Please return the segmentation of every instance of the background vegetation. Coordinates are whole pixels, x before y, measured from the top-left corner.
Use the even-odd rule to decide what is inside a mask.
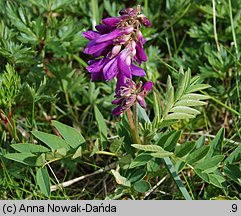
[[[0,199],[173,199],[183,199],[182,193],[178,189],[161,160],[158,158],[148,163],[147,157],[135,160],[144,164],[131,165],[133,171],[126,171],[125,166],[131,158],[125,156],[128,151],[125,146],[128,142],[125,127],[125,118],[120,123],[120,118],[113,117],[111,113],[116,81],[94,83],[90,81],[90,76],[86,70],[87,62],[90,58],[82,52],[88,41],[82,36],[82,32],[91,29],[105,17],[117,16],[119,10],[128,7],[134,7],[138,4],[142,5],[144,14],[151,20],[151,27],[142,29],[143,35],[148,40],[144,47],[149,60],[143,65],[147,73],[147,79],[155,82],[155,90],[147,98],[148,106],[147,113],[151,120],[157,116],[157,100],[160,107],[166,105],[167,77],[172,78],[172,84],[177,90],[179,73],[181,67],[186,71],[190,67],[192,76],[198,75],[201,82],[212,86],[203,92],[209,99],[207,105],[197,108],[201,112],[196,118],[177,121],[164,130],[158,127],[159,136],[157,140],[164,149],[173,152],[182,159],[185,155],[180,147],[186,145],[185,152],[190,153],[185,166],[179,161],[171,158],[181,179],[193,199],[240,199],[241,193],[240,181],[241,177],[241,149],[240,145],[241,133],[240,81],[241,69],[240,57],[241,25],[241,0],[145,0],[141,1],[55,0],[18,0],[0,1],[0,78]],[[47,140],[55,140],[43,133],[61,135],[68,143],[69,135],[65,133],[65,129],[77,139],[77,143],[70,141],[72,145],[58,149]],[[41,144],[33,165],[34,150],[28,150],[32,147],[23,145],[23,150],[16,143],[28,143]],[[202,163],[195,165],[200,154],[192,155],[194,147],[202,147]],[[142,132],[152,138],[154,129],[144,123]],[[60,182],[65,182],[83,176],[64,188],[53,187]],[[210,146],[219,147],[218,155],[205,149]],[[171,143],[178,143],[177,147],[170,147],[167,142],[168,136]],[[47,154],[46,144],[55,151]],[[64,127],[59,121],[77,130]],[[17,151],[22,152],[21,157],[14,155]],[[120,172],[115,171],[117,166],[122,168]],[[52,190],[50,195],[50,185],[53,185]],[[215,2],[216,15],[213,10]],[[145,165],[145,173],[141,171]],[[50,180],[46,176],[48,170]],[[135,184],[130,187],[129,182]]]

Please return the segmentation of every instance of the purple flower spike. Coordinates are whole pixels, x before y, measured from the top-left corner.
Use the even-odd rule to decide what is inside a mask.
[[[149,81],[145,83],[145,85],[141,88],[142,84],[141,81],[137,86],[136,84],[133,80],[127,79],[125,85],[120,86],[120,88],[116,95],[115,94],[116,99],[111,103],[118,105],[112,112],[115,116],[119,115],[132,106],[137,103],[138,103],[144,108],[146,108],[146,105],[145,98],[148,92],[151,91],[153,83]]]
[[[102,23],[95,27],[97,31],[90,30],[83,33],[84,37],[90,41],[84,50],[84,53],[94,56],[95,60],[89,61],[89,65],[87,69],[91,74],[92,81],[102,80],[109,81],[116,77],[117,77],[116,91],[118,100],[112,102],[119,104],[122,108],[117,108],[113,111],[117,116],[126,109],[134,104],[134,103],[139,102],[141,106],[146,107],[144,99],[146,93],[139,90],[139,86],[135,84],[131,85],[132,80],[132,76],[146,76],[145,70],[135,65],[137,63],[138,65],[148,60],[143,48],[143,44],[147,41],[143,37],[139,27],[144,26],[149,26],[150,22],[141,11],[141,7],[137,6],[136,8],[128,8],[124,9],[119,12],[120,16],[114,17],[109,17],[102,20]],[[125,99],[118,99],[118,92],[122,91],[122,95]],[[129,90],[123,90],[124,87],[129,88]],[[132,89],[130,93],[128,92]]]

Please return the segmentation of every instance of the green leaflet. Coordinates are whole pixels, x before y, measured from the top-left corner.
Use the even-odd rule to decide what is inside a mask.
[[[129,167],[131,169],[137,167],[146,165],[146,163],[152,159],[152,156],[150,154],[146,153],[142,153],[138,155],[131,163]]]
[[[173,107],[170,111],[170,112],[177,113],[181,113],[195,115],[199,114],[201,113],[197,110],[193,108],[184,106],[177,106]]]
[[[194,167],[201,170],[204,172],[209,173],[207,172],[213,171],[217,169],[220,162],[223,160],[224,156],[220,155],[217,155],[211,158],[207,158],[203,161],[199,163]]]
[[[135,144],[130,145],[133,146],[133,147],[138,149],[141,150],[155,152],[160,152],[165,151],[164,149],[157,145],[147,145]]]
[[[52,121],[53,124],[57,129],[59,131],[61,135],[65,140],[72,148],[76,148],[85,143],[85,140],[83,136],[75,129],[69,126],[64,124],[57,121]]]
[[[175,152],[174,152],[177,157],[183,157],[193,150],[195,146],[195,143],[193,142],[189,143],[191,142],[187,142],[185,143],[180,145],[175,148]]]
[[[190,164],[193,164],[198,161],[202,159],[206,156],[208,152],[210,147],[208,146],[204,146],[200,147],[201,148],[195,150],[191,153],[189,154],[187,158],[187,162]]]
[[[66,141],[65,141],[59,137],[55,135],[54,135],[39,131],[32,131],[32,134],[41,141],[50,147],[51,149],[56,150],[61,148],[65,148],[67,152],[70,148]]]
[[[114,176],[117,183],[121,185],[123,185],[129,187],[131,186],[131,184],[129,180],[126,180],[128,179],[120,175],[120,173],[112,169],[111,171]]]
[[[135,182],[133,186],[134,190],[136,190],[138,192],[143,193],[149,190],[151,186],[147,181],[141,180],[136,182]]]
[[[224,128],[221,128],[216,135],[214,139],[210,142],[209,147],[210,145],[210,151],[208,153],[208,157],[210,157],[214,155],[220,155],[222,152],[222,145],[224,137]]]
[[[11,147],[18,151],[22,153],[43,153],[48,152],[51,150],[43,146],[34,144],[22,143],[18,143],[20,144],[12,144]]]
[[[50,189],[50,181],[48,173],[46,168],[40,168],[37,170],[36,179],[37,183],[39,186],[41,191],[44,195],[48,197],[48,195],[49,197],[51,192]]]
[[[37,158],[37,156],[31,153],[8,153],[4,155],[5,158],[16,161],[17,162],[18,162],[22,163],[26,165],[35,166],[35,162]]]
[[[103,151],[106,147],[107,145],[107,127],[104,119],[102,115],[97,106],[95,106],[94,109],[95,116],[98,126],[100,137],[100,139],[102,146]]]
[[[195,116],[190,114],[184,113],[172,113],[168,115],[163,119],[166,120],[172,120],[176,119],[177,120],[182,119],[186,119],[195,118]]]

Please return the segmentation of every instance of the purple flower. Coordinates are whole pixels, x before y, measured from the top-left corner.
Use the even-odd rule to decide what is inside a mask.
[[[117,87],[116,92],[119,92],[120,86],[125,85],[126,79],[132,79],[132,76],[145,76],[145,71],[134,64],[136,63],[140,65],[142,62],[148,60],[143,48],[145,41],[139,29],[141,25],[149,26],[150,22],[141,12],[140,5],[136,9],[128,8],[120,11],[120,16],[102,19],[102,24],[96,26],[97,31],[86,31],[82,35],[90,41],[84,50],[84,53],[92,55],[97,59],[90,61],[87,70],[91,73],[92,81],[95,81],[99,79],[107,81],[117,77]]]
[[[146,105],[145,98],[149,91],[151,91],[153,83],[149,81],[147,82],[142,86],[142,82],[140,82],[137,86],[134,81],[130,79],[127,79],[125,84],[121,86],[119,90],[115,96],[116,99],[111,103],[114,104],[118,105],[114,110],[113,108],[112,114],[116,116],[119,115],[132,106],[136,103],[138,103],[144,108],[146,108]]]

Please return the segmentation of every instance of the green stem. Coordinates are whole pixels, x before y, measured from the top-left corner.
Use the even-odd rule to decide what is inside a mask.
[[[133,140],[134,143],[136,144],[140,144],[140,140],[139,138],[138,131],[137,131],[135,126],[134,123],[131,110],[129,109],[131,108],[127,109],[127,115],[128,119],[131,132]]]

